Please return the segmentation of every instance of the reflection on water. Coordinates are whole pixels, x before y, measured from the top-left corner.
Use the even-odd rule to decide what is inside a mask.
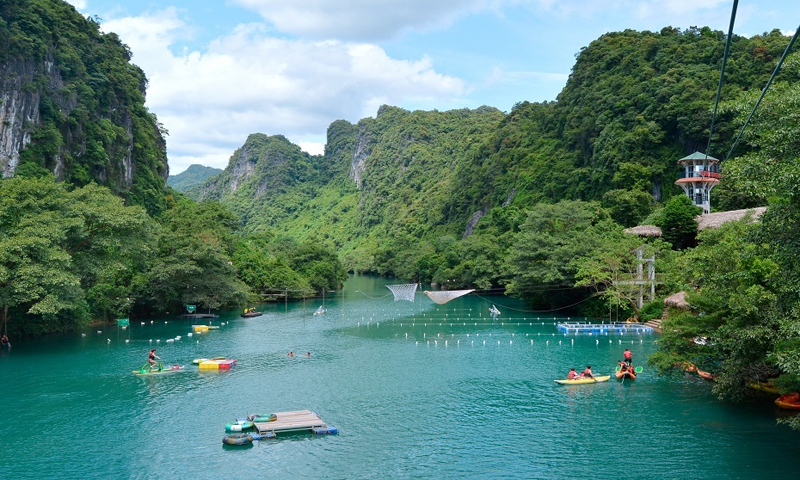
[[[264,316],[244,319],[235,310],[209,322],[220,329],[201,334],[192,333],[192,321],[172,318],[133,321],[127,330],[114,327],[29,341],[14,341],[14,350],[0,357],[0,402],[5,420],[0,428],[0,450],[8,460],[2,478],[101,478],[243,478],[254,474],[342,478],[620,478],[619,446],[628,447],[637,460],[624,465],[624,476],[635,478],[751,478],[793,473],[800,464],[799,435],[775,424],[775,412],[769,401],[739,406],[718,403],[710,393],[710,384],[696,377],[663,378],[646,369],[635,381],[615,381],[579,386],[561,386],[553,383],[572,367],[580,369],[591,363],[596,374],[611,374],[625,347],[642,360],[656,349],[657,335],[566,336],[557,333],[553,316],[538,315],[512,299],[471,294],[439,307],[418,291],[415,302],[394,301],[383,278],[352,277],[343,291],[325,294],[327,298],[257,306]],[[222,447],[223,425],[245,414],[310,409],[341,430],[339,436],[316,437],[301,433],[243,448]],[[144,363],[153,346],[166,364],[188,365],[185,372],[140,378],[131,373]],[[218,356],[238,359],[238,365],[230,372],[199,372],[191,360]],[[489,310],[494,303],[503,314],[493,319]],[[312,315],[324,303],[326,314]]]

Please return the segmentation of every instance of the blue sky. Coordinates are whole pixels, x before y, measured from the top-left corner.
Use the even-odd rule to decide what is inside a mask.
[[[516,102],[554,100],[566,82],[577,53],[603,33],[628,29],[657,31],[664,27],[708,26],[727,33],[733,0],[221,0],[67,0],[86,16],[99,17],[104,32],[115,31],[133,52],[133,62],[143,68],[149,79],[147,105],[170,132],[167,141],[171,173],[176,175],[193,163],[224,168],[234,150],[243,144],[249,133],[281,134],[311,153],[322,153],[327,126],[342,118],[352,122],[375,115],[380,105],[387,104],[408,109],[439,110],[493,106],[508,113]],[[791,35],[800,23],[800,3],[796,0],[740,0],[734,33],[749,36],[777,28]]]

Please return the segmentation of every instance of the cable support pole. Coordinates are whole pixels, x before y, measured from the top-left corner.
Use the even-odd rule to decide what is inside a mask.
[[[733,35],[733,31],[738,4],[738,0],[734,0],[732,10],[728,34],[726,41],[723,57],[717,93],[711,123],[707,145],[705,152],[706,160],[708,157],[711,144],[715,121],[717,114],[722,89],[724,82],[724,74],[731,43]]]
[[[768,90],[773,80],[778,73],[785,59],[790,51],[800,32],[800,27],[799,25],[776,66],[772,74],[747,119],[741,129],[734,142],[725,158],[726,161],[730,157],[754,114]]]

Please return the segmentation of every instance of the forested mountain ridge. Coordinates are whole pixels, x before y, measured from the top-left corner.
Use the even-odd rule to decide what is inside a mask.
[[[454,212],[463,216],[482,204],[492,204],[505,197],[511,183],[517,188],[516,206],[523,206],[542,201],[553,202],[563,199],[599,200],[614,213],[617,220],[628,226],[634,225],[651,211],[653,203],[681,193],[673,184],[679,173],[676,160],[694,151],[705,151],[725,42],[723,33],[705,28],[693,28],[683,31],[669,27],[657,32],[628,31],[605,34],[579,53],[567,84],[554,102],[540,104],[524,102],[515,106],[482,154],[462,165],[463,188],[456,193],[458,198],[470,198],[474,203],[467,208],[454,208]],[[745,92],[762,89],[789,40],[776,30],[767,34],[750,38],[734,36],[722,96],[723,102],[734,102]],[[722,159],[731,146],[733,130],[739,125],[731,123],[732,115],[723,111],[717,123],[709,154]],[[490,180],[482,195],[474,189],[478,179]],[[721,208],[736,208],[737,204],[716,205]],[[785,72],[784,77],[797,74]]]
[[[164,133],[155,116],[144,107],[146,79],[142,70],[131,63],[131,52],[114,33],[101,33],[98,23],[79,14],[74,7],[60,0],[5,0],[0,5],[0,143],[0,169],[4,178],[11,175],[34,176],[50,171],[60,180],[78,186],[95,182],[107,187],[130,202],[144,206],[152,213],[163,211],[167,204],[165,184],[168,173]]]
[[[567,200],[599,201],[622,226],[634,226],[664,201],[683,192],[672,184],[680,175],[676,160],[693,151],[705,149],[724,46],[724,33],[706,28],[677,29],[669,27],[656,32],[628,30],[604,35],[579,52],[570,78],[555,102],[517,104],[507,115],[491,107],[440,112],[409,111],[389,106],[382,106],[375,117],[363,119],[355,125],[340,119],[329,126],[325,155],[312,158],[280,136],[253,135],[234,155],[225,172],[189,194],[196,199],[219,199],[241,215],[247,231],[268,231],[304,239],[312,237],[339,249],[348,267],[430,281],[442,267],[444,250],[474,234],[496,236],[516,230],[524,219],[524,211],[539,203]],[[789,39],[775,30],[761,36],[733,38],[722,101],[731,103],[764,85]],[[728,151],[737,120],[731,108],[722,108],[712,143],[712,153]],[[723,193],[715,206],[722,208],[749,206],[748,198]],[[496,271],[489,284],[502,284],[502,272]],[[466,284],[475,279],[467,274]]]
[[[242,217],[246,231],[268,230],[302,239],[312,237],[344,250],[352,268],[363,270],[375,269],[371,258],[378,244],[385,243],[388,236],[413,242],[415,238],[450,234],[461,236],[467,220],[446,216],[442,207],[459,180],[455,174],[458,162],[485,141],[505,116],[499,110],[487,107],[440,112],[409,111],[383,105],[375,118],[366,118],[354,125],[344,120],[333,122],[328,129],[325,156],[310,156],[281,136],[251,135],[245,144],[234,153],[225,171],[198,188],[191,189],[186,193],[197,200],[214,199],[227,204]]]
[[[222,170],[217,168],[204,166],[202,165],[194,164],[189,166],[186,170],[176,175],[170,175],[167,180],[167,184],[176,190],[182,192],[188,189],[199,185],[209,178],[222,172]]]

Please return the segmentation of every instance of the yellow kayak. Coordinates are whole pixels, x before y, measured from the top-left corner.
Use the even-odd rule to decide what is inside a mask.
[[[757,382],[749,384],[750,388],[772,394],[779,394],[778,388],[771,382],[767,381],[768,382]]]
[[[606,375],[604,376],[595,376],[594,379],[590,378],[561,379],[553,380],[557,383],[564,385],[571,385],[590,384],[609,381],[611,375]]]

